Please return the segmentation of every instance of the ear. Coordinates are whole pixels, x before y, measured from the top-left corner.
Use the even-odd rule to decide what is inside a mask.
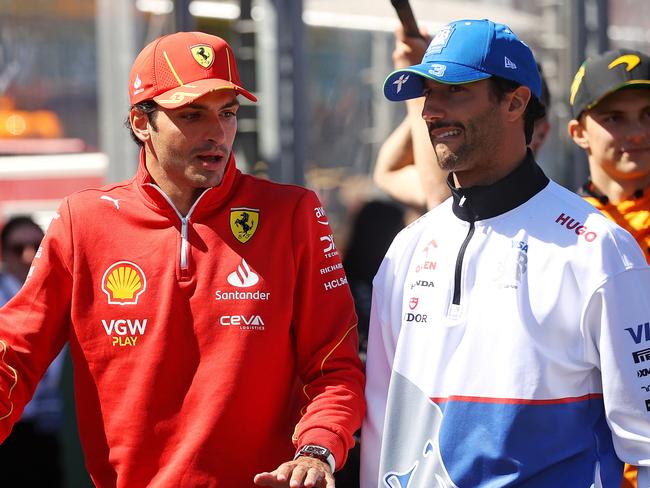
[[[144,143],[150,138],[150,133],[149,116],[145,113],[133,107],[130,112],[129,116],[131,127],[136,137]]]
[[[512,92],[510,94],[508,98],[508,120],[513,121],[523,117],[528,103],[531,97],[531,93],[529,88],[522,85],[518,87]]]
[[[583,149],[586,150],[589,148],[589,142],[588,135],[583,125],[576,119],[573,119],[568,122],[567,130],[569,135],[576,144]]]

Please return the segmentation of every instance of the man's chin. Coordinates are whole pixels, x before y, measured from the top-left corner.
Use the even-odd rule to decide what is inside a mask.
[[[619,171],[624,174],[627,174],[629,178],[640,178],[647,177],[650,173],[650,161],[630,160],[621,160],[617,165]]]
[[[213,171],[204,171],[206,170],[199,171],[191,175],[191,179],[194,183],[196,187],[201,188],[208,188],[212,187],[217,186],[222,182],[224,174],[224,168],[220,168],[219,170]]]
[[[437,148],[435,151],[438,162],[440,168],[445,171],[453,171],[458,169],[459,161],[459,157],[454,153],[446,149],[442,151],[438,151]]]

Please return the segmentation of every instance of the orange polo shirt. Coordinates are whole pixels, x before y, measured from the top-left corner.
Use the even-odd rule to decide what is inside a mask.
[[[650,263],[650,188],[643,190],[637,190],[633,196],[628,199],[623,201],[616,205],[612,204],[606,196],[601,194],[596,190],[590,181],[587,185],[580,190],[581,194],[586,200],[619,225],[629,231],[638,243],[646,256],[646,260]]]

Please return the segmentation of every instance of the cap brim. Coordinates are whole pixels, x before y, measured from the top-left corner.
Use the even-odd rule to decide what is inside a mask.
[[[401,101],[423,96],[424,78],[430,79],[440,83],[449,84],[462,84],[474,82],[491,77],[490,74],[459,64],[440,61],[432,63],[424,63],[397,70],[388,75],[384,83],[384,96],[391,101]]]
[[[621,84],[599,96],[597,99],[581,108],[574,114],[574,118],[578,118],[583,111],[592,109],[605,98],[610,95],[625,88],[632,87],[641,87],[645,88],[650,86],[650,80],[642,80],[637,79],[633,80],[629,80]]]
[[[243,88],[227,80],[215,79],[203,79],[169,90],[153,98],[156,103],[165,108],[171,109],[180,107],[191,103],[198,98],[212,92],[227,89],[231,89],[247,98],[253,102],[257,101],[256,97]]]

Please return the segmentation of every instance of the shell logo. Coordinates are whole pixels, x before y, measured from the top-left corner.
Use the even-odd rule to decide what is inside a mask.
[[[108,297],[108,304],[129,305],[136,304],[140,295],[146,290],[146,278],[144,273],[140,267],[134,263],[126,261],[120,261],[111,265],[104,274],[102,281],[102,289]]]

